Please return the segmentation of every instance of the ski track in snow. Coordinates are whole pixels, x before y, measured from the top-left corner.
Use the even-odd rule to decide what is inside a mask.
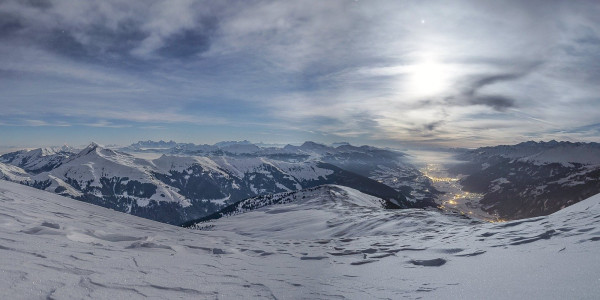
[[[572,299],[595,298],[600,291],[600,195],[581,202],[553,215],[504,223],[483,223],[424,210],[406,210],[386,211],[375,208],[370,198],[362,205],[351,205],[339,201],[325,205],[326,197],[268,207],[211,223],[213,230],[205,231],[184,229],[139,218],[5,181],[0,181],[0,298],[7,299],[136,299],[140,298],[239,299],[255,298],[278,299],[384,299],[448,298],[495,299],[518,298]],[[362,197],[359,192],[344,188],[350,200]]]

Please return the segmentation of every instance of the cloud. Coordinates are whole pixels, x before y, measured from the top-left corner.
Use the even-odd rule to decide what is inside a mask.
[[[518,106],[515,100],[507,96],[501,95],[491,95],[483,93],[481,90],[489,86],[496,84],[500,84],[518,80],[528,75],[542,64],[538,62],[534,62],[527,67],[517,72],[498,74],[478,76],[469,81],[467,85],[459,96],[450,96],[450,100],[458,99],[472,105],[486,105],[498,111],[506,111],[506,109]]]
[[[169,129],[191,125],[201,128],[212,125],[220,127],[219,134],[251,137],[259,132],[270,132],[277,136],[303,137],[312,132],[324,138],[347,137],[361,143],[386,140],[432,143],[486,144],[557,132],[592,124],[599,119],[597,84],[599,78],[600,26],[596,20],[600,7],[595,1],[505,1],[501,3],[474,1],[307,1],[228,1],[210,2],[190,0],[166,1],[161,0],[135,1],[114,0],[98,1],[0,0],[0,115],[5,123],[25,124],[24,119],[41,121],[28,123],[48,127],[59,122],[97,125],[98,130],[112,126],[125,126]]]
[[[164,45],[157,50],[158,54],[165,57],[184,58],[188,57],[207,51],[210,47],[210,33],[197,30],[183,30],[166,38]]]
[[[42,120],[26,119],[28,120],[23,120],[23,123],[18,124],[20,123],[9,125],[10,126],[29,126],[38,127],[43,126],[62,127],[69,127],[72,125],[62,121],[54,122],[50,122]]]
[[[10,38],[12,43],[28,43],[32,46],[38,46],[72,59],[86,60],[96,64],[111,64],[116,67],[147,66],[155,66],[154,60],[162,58],[186,57],[207,51],[210,45],[211,37],[217,25],[217,18],[204,14],[196,1],[152,1],[148,3],[129,1],[113,1],[100,2],[28,1],[21,2],[9,1],[0,6],[0,37]]]
[[[502,82],[515,80],[520,78],[524,76],[524,73],[510,73],[508,74],[503,74],[487,76],[483,76],[477,79],[466,89],[465,94],[469,95],[473,95],[480,89],[486,86],[497,83]]]
[[[5,13],[0,13],[0,38],[5,38],[15,33],[20,30],[24,27],[20,19],[16,16],[11,14]]]
[[[93,123],[84,123],[79,125],[81,125],[91,127],[110,128],[122,128],[131,127],[131,125],[127,124],[117,124],[103,120],[98,120],[97,122]]]
[[[443,125],[444,121],[435,121],[437,122],[433,122],[426,124],[424,126],[426,130],[431,131],[435,130],[436,129],[442,125]]]
[[[493,108],[498,111],[504,111],[508,108],[515,107],[515,100],[499,95],[487,95],[485,96],[478,96],[472,97],[468,99],[468,103],[474,105],[484,105],[489,106]]]
[[[23,3],[24,4],[29,6],[38,8],[43,9],[47,9],[52,7],[53,6],[51,1],[49,0],[24,0]]]

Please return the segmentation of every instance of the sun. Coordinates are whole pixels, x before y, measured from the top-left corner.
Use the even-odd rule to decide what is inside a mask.
[[[424,58],[411,66],[408,84],[409,91],[416,96],[430,96],[438,94],[442,92],[447,88],[449,79],[450,71],[448,66],[439,62],[432,58]]]

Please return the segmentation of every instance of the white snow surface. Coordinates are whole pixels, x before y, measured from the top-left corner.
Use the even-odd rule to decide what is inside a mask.
[[[440,299],[594,299],[600,292],[600,196],[595,196],[549,216],[503,223],[481,223],[423,210],[382,210],[374,206],[348,205],[342,202],[332,204],[322,195],[312,200],[268,207],[215,222],[211,231],[189,230],[128,215],[10,182],[0,180],[0,298],[5,299],[182,299],[388,299]],[[350,198],[363,197],[360,193],[343,188]],[[252,230],[238,230],[245,225],[252,226]],[[259,217],[273,221],[257,223]]]

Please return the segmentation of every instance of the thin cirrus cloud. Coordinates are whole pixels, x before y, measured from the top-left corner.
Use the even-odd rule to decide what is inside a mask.
[[[109,130],[127,128],[117,142],[134,141],[138,136],[164,138],[171,134],[193,141],[204,141],[203,130],[218,132],[224,140],[241,137],[270,142],[290,142],[310,138],[325,142],[343,139],[358,143],[390,145],[401,143],[474,146],[552,138],[599,142],[596,127],[600,115],[597,83],[600,78],[600,26],[596,16],[600,14],[600,5],[594,1],[507,1],[499,2],[463,1],[253,1],[96,1],[8,0],[0,3],[0,102],[3,108],[0,138],[10,144],[14,126],[29,127],[62,141],[66,132],[85,126]],[[60,124],[72,126],[55,130]],[[187,133],[196,127],[198,134]]]

